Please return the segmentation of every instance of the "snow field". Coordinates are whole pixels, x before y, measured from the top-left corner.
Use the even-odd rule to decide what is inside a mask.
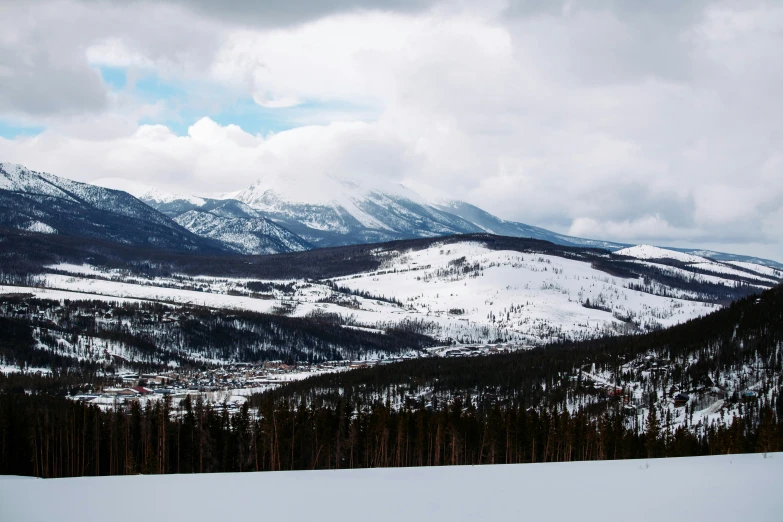
[[[766,275],[778,279],[783,279],[783,271],[774,268],[747,262],[733,261],[728,263],[730,264],[742,268],[754,271],[760,274]]]
[[[395,298],[427,320],[444,326],[451,326],[454,332],[492,326],[500,333],[540,342],[559,332],[568,337],[590,336],[619,325],[623,322],[607,311],[583,307],[587,299],[624,317],[633,314],[644,328],[656,325],[670,326],[711,312],[717,307],[703,303],[652,295],[626,288],[627,281],[611,277],[583,262],[539,254],[524,254],[508,251],[491,251],[476,243],[463,243],[410,252],[387,262],[376,272],[335,279],[340,286]],[[369,320],[363,314],[356,314],[362,320]]]
[[[70,274],[45,274],[45,287],[87,295],[100,299],[140,299],[224,309],[276,313],[284,300],[292,316],[303,316],[316,311],[340,314],[352,326],[382,330],[405,321],[419,321],[425,325],[428,334],[444,342],[483,343],[499,340],[537,344],[559,339],[582,339],[610,333],[668,327],[714,311],[718,306],[697,301],[695,293],[661,286],[655,293],[668,293],[671,298],[633,290],[628,286],[643,284],[642,279],[617,279],[595,269],[585,262],[540,254],[490,250],[475,241],[453,244],[442,244],[385,258],[379,270],[333,279],[338,285],[399,301],[404,306],[356,296],[336,295],[329,286],[295,281],[296,291],[286,294],[275,291],[275,299],[259,299],[246,295],[228,295],[248,292],[244,286],[248,279],[204,277],[183,277],[147,279],[92,267],[61,264],[49,268]],[[754,275],[696,256],[643,245],[619,251],[642,258],[636,262],[662,269],[675,276],[709,283],[735,285],[734,281],[722,278],[720,274],[744,275],[766,284],[774,280],[766,274]],[[696,274],[681,268],[662,265],[643,259],[657,259],[667,257],[693,263],[695,267],[711,270],[714,275]]]
[[[559,338],[583,338],[631,328],[625,321],[632,320],[642,329],[674,325],[713,311],[715,306],[699,302],[653,295],[628,289],[626,285],[639,282],[612,278],[583,262],[544,255],[490,250],[477,243],[467,242],[406,253],[385,261],[378,271],[334,279],[339,285],[400,301],[405,306],[354,296],[345,296],[336,302],[323,302],[334,293],[326,285],[297,283],[295,294],[276,296],[293,305],[292,316],[303,316],[317,310],[341,314],[354,326],[382,329],[405,320],[425,321],[430,328],[430,335],[445,341],[480,343],[501,339],[536,344]],[[228,295],[248,281],[215,278],[148,280],[102,271],[89,266],[56,265],[50,268],[73,275],[49,274],[44,275],[46,287],[103,299],[137,299],[266,313],[273,313],[280,304],[279,299],[259,299],[245,295]],[[83,276],[122,278],[118,281]],[[601,309],[582,306],[588,301]],[[201,291],[187,289],[197,285]]]
[[[639,259],[671,259],[687,263],[712,263],[709,259],[702,257],[662,248],[649,245],[637,245],[635,246],[626,248],[616,251],[615,254],[622,255]]]
[[[52,520],[60,522],[86,522],[106,520],[135,522],[147,512],[162,520],[212,521],[265,519],[283,522],[309,520],[349,522],[371,520],[380,522],[423,521],[427,522],[553,520],[661,522],[667,520],[726,522],[744,520],[762,522],[783,520],[783,496],[779,495],[780,479],[783,475],[783,453],[661,459],[537,464],[250,473],[53,479],[47,480],[5,476],[0,482],[0,519],[18,522]],[[128,508],[134,500],[142,503],[136,508]]]
[[[723,274],[743,277],[771,283],[779,283],[783,275],[781,271],[753,263],[743,262],[736,262],[720,263],[707,258],[647,245],[638,245],[616,251],[615,254],[636,258],[643,261],[669,259],[685,263],[694,268],[710,272],[714,274]],[[699,274],[695,277],[701,281],[721,283],[726,281],[716,277]],[[650,265],[666,269],[670,269],[675,273],[683,273],[690,275],[685,271],[656,263]],[[727,265],[733,265],[746,270],[739,270]],[[749,270],[754,273],[746,272]]]

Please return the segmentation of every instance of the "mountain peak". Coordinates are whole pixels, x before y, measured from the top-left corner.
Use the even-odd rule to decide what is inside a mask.
[[[17,164],[1,163],[0,171],[0,226],[33,232],[69,236],[81,236],[133,245],[160,247],[183,251],[218,252],[219,248],[211,241],[191,233],[161,213],[126,192],[79,182],[49,174],[36,172]]]
[[[206,203],[205,199],[197,196],[185,195],[178,193],[163,191],[151,185],[121,178],[102,178],[91,183],[94,185],[115,190],[119,190],[126,192],[143,201],[151,201],[157,203],[170,203],[176,201],[185,201],[196,206],[202,206]]]
[[[347,208],[359,201],[366,200],[374,195],[389,195],[421,203],[425,202],[417,193],[400,184],[380,179],[373,180],[369,179],[362,180],[325,174],[316,176],[306,175],[283,175],[274,173],[265,175],[235,197],[237,199],[259,210],[273,210],[281,204],[312,205],[317,206],[340,206]]]

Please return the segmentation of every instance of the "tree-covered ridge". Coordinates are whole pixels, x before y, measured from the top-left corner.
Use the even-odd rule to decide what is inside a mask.
[[[154,302],[59,301],[40,299],[27,295],[0,296],[0,363],[25,367],[42,368],[101,370],[111,374],[116,370],[157,371],[173,367],[194,367],[230,362],[257,362],[269,360],[312,363],[328,360],[353,360],[381,354],[391,356],[435,345],[433,340],[403,325],[392,326],[384,332],[347,328],[345,319],[333,314],[313,314],[300,318],[241,311],[223,311],[193,306],[176,307]]]
[[[322,280],[379,270],[386,261],[408,251],[419,251],[438,245],[448,246],[475,241],[491,251],[505,251],[542,254],[590,263],[592,267],[612,277],[642,280],[633,287],[640,291],[659,295],[688,293],[702,300],[727,304],[733,300],[758,292],[760,287],[771,287],[775,278],[761,282],[756,275],[743,269],[719,275],[732,284],[717,283],[698,276],[716,273],[672,260],[660,260],[656,263],[644,263],[597,248],[564,246],[537,239],[508,237],[485,234],[470,234],[344,246],[270,255],[215,255],[186,253],[158,248],[131,246],[102,240],[30,233],[0,228],[0,238],[6,247],[0,255],[0,281],[19,285],[25,279],[45,271],[44,266],[60,263],[89,264],[109,269],[126,270],[133,274],[153,278],[179,274],[287,280]]]
[[[645,385],[659,389],[706,390],[718,387],[730,376],[741,375],[745,379],[737,385],[743,389],[752,388],[776,404],[780,391],[783,356],[783,287],[779,286],[771,290],[740,300],[730,306],[711,314],[668,329],[646,334],[553,344],[530,350],[484,357],[410,360],[349,373],[324,375],[298,382],[271,393],[282,399],[332,401],[345,397],[365,402],[373,397],[402,397],[419,396],[422,391],[435,398],[467,394],[474,402],[519,401],[526,406],[548,405],[566,407],[569,401],[599,392],[588,381],[622,389],[632,383],[643,381]],[[599,374],[605,377],[597,381],[586,374]]]
[[[747,298],[711,315],[665,331],[638,336],[563,344],[521,353],[456,360],[434,359],[400,363],[304,381],[258,397],[238,413],[189,398],[175,407],[167,400],[108,411],[55,396],[75,381],[69,372],[48,377],[0,376],[0,473],[35,475],[47,477],[147,473],[171,473],[539,462],[698,455],[783,450],[783,403],[780,399],[783,332],[783,289],[778,287],[757,297]],[[673,389],[695,394],[721,387],[721,375],[736,376],[740,368],[748,381],[739,385],[754,394],[721,398],[731,409],[731,419],[694,426],[686,421],[675,426],[662,412],[665,399],[650,392],[642,423],[630,420],[623,395],[637,378],[652,391]],[[415,382],[432,387],[437,402],[397,401],[399,387]],[[633,373],[622,370],[641,357],[649,365]],[[602,396],[603,400],[584,401],[575,408],[573,398]],[[31,386],[48,392],[27,394]],[[678,361],[688,362],[678,370]]]

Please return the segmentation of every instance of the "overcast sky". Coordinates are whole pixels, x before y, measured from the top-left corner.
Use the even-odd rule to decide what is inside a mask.
[[[507,218],[579,236],[637,243],[700,247],[783,259],[783,2],[725,2],[620,0],[596,2],[368,0],[222,1],[201,0],[161,2],[94,0],[75,1],[1,0],[0,13],[0,159],[84,181],[117,176],[193,194],[243,189],[266,172],[386,179],[427,186]]]

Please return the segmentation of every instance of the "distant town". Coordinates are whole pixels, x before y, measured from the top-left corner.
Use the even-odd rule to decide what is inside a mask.
[[[175,370],[151,373],[123,372],[116,374],[114,385],[73,395],[71,399],[96,405],[105,410],[139,401],[143,403],[170,397],[175,405],[188,396],[202,396],[208,402],[225,407],[230,411],[239,409],[250,395],[273,389],[289,382],[323,374],[367,368],[380,364],[388,364],[415,357],[407,356],[399,358],[388,358],[358,361],[328,361],[315,364],[288,364],[281,361],[268,361],[261,363],[232,363],[221,367],[198,370]],[[468,357],[482,355],[505,353],[530,347],[516,344],[456,345],[431,348],[422,352],[418,357]]]

